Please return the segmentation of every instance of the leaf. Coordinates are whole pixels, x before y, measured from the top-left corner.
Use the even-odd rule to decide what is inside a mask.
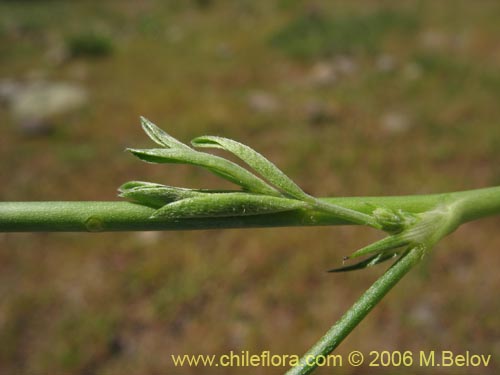
[[[120,193],[119,196],[123,197],[136,202],[156,208],[160,208],[166,204],[178,200],[193,197],[202,194],[207,194],[207,192],[201,192],[197,190],[172,187],[158,184],[136,181],[126,183],[119,188]]]
[[[347,258],[354,258],[372,253],[379,253],[398,248],[409,244],[410,241],[400,234],[390,235],[363,248],[358,250],[352,254]]]
[[[307,203],[291,199],[274,197],[237,192],[238,193],[228,193],[212,194],[183,199],[166,205],[162,207],[153,213],[152,218],[168,218],[172,219],[191,218],[220,217],[245,216],[265,214],[302,209],[306,209],[310,207]]]
[[[142,160],[152,163],[176,163],[196,165],[204,168],[219,176],[232,182],[242,187],[248,191],[260,194],[276,196],[282,196],[279,192],[259,178],[240,166],[230,161],[217,156],[196,151],[191,149],[187,150],[183,149],[126,149]]]
[[[394,258],[399,255],[399,252],[389,252],[387,253],[380,253],[372,256],[366,259],[354,264],[333,269],[328,270],[327,272],[335,273],[340,272],[344,272],[357,270],[362,269],[373,266]]]
[[[195,138],[191,142],[194,147],[210,148],[216,148],[225,150],[232,153],[241,159],[262,176],[266,180],[290,196],[300,200],[310,198],[306,193],[287,176],[275,165],[261,154],[249,147],[236,141],[222,137],[212,136],[203,136]]]
[[[163,185],[155,183],[140,181],[130,181],[121,185],[118,189],[119,192],[124,192],[137,188],[161,187],[166,185]]]
[[[263,156],[248,146],[227,138],[212,136],[204,136],[193,139],[191,142],[194,147],[207,147],[223,149],[232,153],[244,161],[252,168],[268,181],[285,193],[287,196],[307,202],[314,206],[314,208],[337,216],[340,218],[360,224],[366,224],[377,228],[381,226],[369,215],[336,205],[322,201],[308,195],[276,166]]]
[[[156,143],[167,148],[175,148],[191,150],[193,149],[171,136],[154,124],[147,119],[141,116],[140,118],[141,122],[141,126],[148,136]]]

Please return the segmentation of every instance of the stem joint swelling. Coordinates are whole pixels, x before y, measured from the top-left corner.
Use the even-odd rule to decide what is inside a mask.
[[[89,232],[100,232],[104,230],[104,225],[102,220],[98,217],[94,216],[89,216],[84,222],[85,227],[86,227]]]

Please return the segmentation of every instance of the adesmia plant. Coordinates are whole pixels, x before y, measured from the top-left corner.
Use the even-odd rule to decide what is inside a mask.
[[[500,213],[500,187],[430,195],[387,197],[343,197],[317,198],[306,193],[273,163],[251,148],[234,140],[215,136],[203,136],[193,139],[190,145],[180,142],[146,119],[140,118],[145,133],[160,147],[148,149],[127,149],[134,155],[147,163],[164,163],[187,164],[203,168],[216,175],[235,184],[235,190],[190,189],[168,186],[152,182],[133,181],[123,184],[119,189],[119,195],[131,202],[0,202],[0,232],[39,231],[96,231],[159,230],[328,225],[351,224],[364,225],[386,232],[386,237],[354,252],[343,260],[350,262],[329,272],[342,272],[358,270],[392,260],[392,264],[385,272],[301,359],[298,365],[290,369],[287,374],[307,374],[315,369],[315,358],[331,353],[393,286],[443,238],[468,221]],[[220,149],[234,155],[247,165],[248,169],[222,157],[202,151],[208,149]]]

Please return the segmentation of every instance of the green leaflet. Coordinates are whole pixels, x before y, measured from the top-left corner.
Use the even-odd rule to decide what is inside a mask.
[[[181,188],[168,186],[146,182],[132,181],[124,184],[119,188],[120,196],[141,204],[147,205],[158,209],[168,203],[182,199],[213,193],[214,191],[207,190],[205,191]]]
[[[287,198],[282,198],[237,192],[231,193],[208,194],[184,199],[170,203],[162,207],[153,213],[152,218],[169,218],[173,219],[190,218],[219,217],[244,216],[264,214],[280,212],[301,209],[306,209],[310,207],[307,203]]]
[[[141,126],[148,136],[156,143],[167,148],[176,148],[188,150],[192,150],[190,147],[171,136],[154,124],[145,118],[141,116],[140,118],[141,122]]]
[[[150,187],[156,187],[165,186],[160,184],[155,183],[140,181],[130,181],[121,185],[117,190],[121,192],[129,190],[136,188],[140,188],[145,187],[145,188]]]
[[[322,202],[315,198],[308,195],[276,166],[262,155],[251,148],[245,145],[233,140],[221,137],[211,136],[204,136],[195,138],[191,142],[194,147],[206,147],[223,149],[232,153],[240,158],[269,182],[291,197],[303,201],[310,203],[316,209],[334,214],[347,220],[362,224],[368,224],[378,228],[379,225],[368,215],[335,205]]]
[[[328,272],[334,273],[352,271],[362,269],[373,266],[394,258],[398,256],[401,253],[397,251],[395,252],[384,252],[376,254],[366,259],[354,264],[328,270]]]
[[[389,236],[354,252],[348,259],[368,255],[368,258],[351,265],[332,270],[332,272],[348,271],[368,267],[393,258],[416,246],[426,251],[441,238],[455,229],[458,221],[448,214],[450,207],[439,207],[421,214],[411,214],[400,209],[394,210],[379,206],[372,206],[371,214],[330,203],[307,194],[275,165],[250,147],[227,138],[212,136],[197,137],[191,142],[194,147],[223,149],[238,157],[254,170],[255,174],[235,163],[215,155],[195,150],[172,137],[145,118],[141,118],[142,127],[151,139],[164,148],[146,149],[127,149],[142,160],[152,163],[178,163],[195,165],[206,169],[213,173],[242,187],[244,191],[187,189],[139,181],[128,182],[120,187],[120,196],[157,209],[151,217],[157,219],[176,219],[249,216],[303,209],[321,211],[331,216],[355,223],[366,225],[389,232]]]
[[[348,220],[358,223],[364,224],[377,225],[370,216],[365,214],[331,204],[323,202],[307,194],[277,167],[271,162],[263,156],[251,148],[245,145],[233,140],[221,137],[211,136],[204,136],[195,138],[191,142],[194,147],[207,147],[223,149],[232,153],[244,161],[264,178],[289,196],[309,203],[319,210],[332,213]]]
[[[356,251],[347,258],[354,258],[358,257],[372,253],[380,253],[399,248],[400,247],[408,245],[410,242],[405,236],[400,234],[388,236],[365,247]]]
[[[234,154],[246,163],[268,181],[291,197],[302,200],[310,197],[307,194],[277,167],[265,157],[251,148],[245,145],[233,140],[221,137],[213,136],[202,136],[196,138],[191,141],[192,145],[196,147],[207,148],[214,148],[223,149]]]
[[[126,149],[142,160],[152,163],[179,163],[195,165],[202,167],[221,177],[230,181],[244,188],[245,190],[256,193],[274,196],[282,196],[279,192],[259,178],[240,166],[230,161],[217,156],[200,152],[190,149],[171,149]]]
[[[142,116],[141,121],[144,130],[152,140],[165,148],[147,149],[127,149],[142,160],[152,163],[179,163],[200,166],[223,178],[232,182],[242,187],[244,191],[269,197],[287,197],[297,200],[302,206],[307,204],[310,209],[322,211],[352,222],[369,225],[376,228],[381,228],[381,224],[370,215],[321,201],[307,194],[277,167],[263,156],[251,148],[238,142],[223,137],[207,136],[199,137],[192,140],[192,146],[206,148],[218,148],[231,152],[245,162],[264,178],[263,179],[237,164],[218,156],[195,150],[172,137]],[[128,185],[122,187],[121,196],[154,207],[160,207],[167,203],[184,199],[205,198],[198,195],[203,192],[189,189],[180,189],[158,185],[146,185],[138,183],[142,186]],[[252,210],[257,211],[257,208],[252,206]],[[219,195],[216,199],[223,199]]]

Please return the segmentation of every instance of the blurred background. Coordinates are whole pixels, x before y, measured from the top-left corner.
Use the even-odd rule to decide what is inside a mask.
[[[225,182],[196,167],[146,165],[123,151],[126,147],[148,147],[152,145],[139,127],[139,118],[142,114],[184,142],[203,134],[223,135],[250,145],[271,159],[309,193],[319,196],[380,195],[435,193],[500,184],[500,2],[490,1],[255,1],[38,1],[0,1],[0,200],[117,200],[116,188],[127,180],[142,180],[187,187],[229,187]],[[221,368],[174,368],[169,354],[226,354],[229,350],[302,355],[384,270],[386,265],[351,274],[329,274],[324,271],[340,264],[343,256],[381,236],[368,228],[349,227],[222,230],[192,232],[0,234],[0,374],[222,374]],[[426,261],[405,278],[337,350],[342,355],[354,350],[468,351],[492,355],[495,363],[487,369],[433,369],[434,374],[496,373],[500,364],[499,217],[466,225],[441,243]],[[282,372],[274,368],[230,368],[225,374],[272,374]],[[338,374],[363,374],[368,367],[334,369]],[[429,370],[413,367],[405,373],[424,374]],[[397,368],[369,372],[401,373]],[[332,369],[321,369],[318,374],[331,373]]]

